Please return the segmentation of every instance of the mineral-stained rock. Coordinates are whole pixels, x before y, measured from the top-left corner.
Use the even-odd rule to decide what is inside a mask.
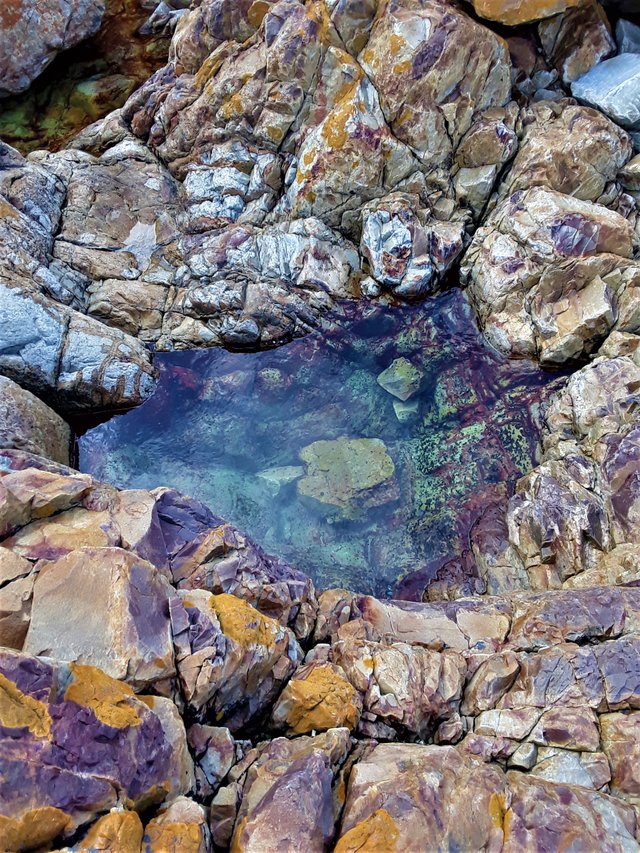
[[[615,53],[616,45],[605,12],[596,0],[591,0],[562,14],[541,22],[538,26],[538,31],[544,52],[550,64],[557,68],[564,83],[569,84],[587,72],[599,62]]]
[[[91,485],[91,477],[78,473],[60,474],[30,467],[11,472],[2,477],[1,488],[4,497],[0,501],[0,536],[4,536],[18,528],[28,524],[34,519],[42,519],[78,506],[87,495]],[[37,558],[53,556],[45,553],[33,555]]]
[[[299,496],[312,501],[347,518],[356,516],[367,508],[382,505],[398,498],[398,486],[394,477],[395,466],[384,444],[380,439],[350,438],[342,437],[337,439],[316,441],[301,450],[300,456],[307,466],[306,475],[296,483]]]
[[[363,849],[391,851],[420,850],[426,843],[436,849],[491,849],[502,841],[502,813],[506,784],[501,770],[464,757],[453,747],[439,747],[410,744],[380,744],[356,764],[351,773],[336,853],[351,853]]]
[[[98,819],[84,837],[71,848],[65,848],[64,853],[87,853],[94,850],[107,851],[111,853],[140,853],[144,830],[141,819],[136,812],[118,809],[112,809],[109,813]]]
[[[35,396],[7,378],[0,376],[0,445],[4,448],[15,448],[46,457],[66,465],[69,464],[69,456],[71,441],[70,428],[65,421]]]
[[[564,390],[555,395],[548,407],[543,436],[544,455],[541,464],[520,481],[507,509],[507,524],[499,535],[502,551],[512,565],[520,564],[520,571],[509,574],[500,567],[501,560],[487,564],[488,577],[496,590],[512,589],[518,585],[538,589],[558,587],[583,571],[597,570],[607,552],[624,543],[638,545],[638,504],[640,491],[637,463],[637,391],[640,374],[636,365],[627,355],[613,359],[601,358],[572,375]]]
[[[31,610],[32,595],[35,578],[32,563],[4,548],[0,548],[0,645],[16,649],[21,649],[29,626]]]
[[[413,299],[426,296],[434,290],[440,278],[451,268],[464,245],[464,221],[439,221],[426,210],[420,208],[420,199],[397,193],[393,194],[364,206],[362,213],[361,251],[369,264],[372,277],[385,288],[402,298]]]
[[[489,20],[512,26],[542,19],[564,12],[568,9],[582,5],[586,0],[472,0],[475,10],[480,16]]]
[[[51,655],[62,660],[79,660],[99,667],[115,678],[125,679],[138,688],[171,676],[175,673],[169,614],[169,587],[151,564],[119,548],[82,548],[42,567],[35,584],[30,628],[25,643],[25,650],[31,653]],[[68,608],[68,592],[74,588],[73,608]],[[61,620],[60,613],[68,614]]]
[[[22,849],[22,845],[47,844],[62,832],[68,833],[115,805],[118,798],[128,807],[142,808],[189,791],[193,780],[183,727],[181,738],[176,729],[169,734],[157,714],[125,684],[114,680],[96,668],[73,663],[68,666],[4,650],[0,655],[2,701],[2,754],[5,779],[0,807],[0,827],[9,849]],[[151,704],[170,701],[148,697]]]
[[[299,669],[289,681],[278,699],[273,711],[272,718],[276,725],[285,725],[293,734],[306,734],[323,731],[331,728],[345,727],[352,731],[358,723],[362,707],[360,696],[345,676],[344,671],[339,667],[330,663],[316,663],[312,662]]]
[[[317,737],[277,738],[261,748],[259,756],[247,769],[231,844],[231,850],[242,850],[248,853],[263,853],[268,849],[294,849],[320,853],[326,849],[334,833],[334,824],[340,807],[334,800],[332,785],[340,767],[347,757],[350,745],[348,729],[332,729]],[[215,841],[218,806],[224,799],[223,789],[213,801],[211,824]]]
[[[611,793],[621,795],[635,806],[637,812],[640,818],[640,712],[603,714],[600,719],[602,746],[611,766]]]
[[[57,53],[74,46],[99,28],[105,9],[105,0],[74,0],[67,2],[60,0],[43,4],[35,0],[8,0],[3,6],[0,16],[0,97],[25,90],[53,59]]]
[[[156,377],[149,354],[134,338],[117,330],[111,330],[96,321],[35,293],[28,295],[15,288],[0,284],[0,369],[3,374],[55,404],[57,409],[75,411],[93,407],[124,408],[139,404],[153,392]]]
[[[385,390],[402,401],[406,401],[420,390],[424,374],[407,359],[402,357],[395,360],[383,371],[377,377],[378,384]]]
[[[636,848],[636,820],[631,807],[612,797],[574,785],[555,785],[530,775],[511,771],[506,775],[511,795],[510,805],[504,816],[505,836],[503,850],[542,849],[547,845],[555,849],[570,846],[587,849],[592,846],[594,838],[602,839],[604,848],[613,851],[632,850]]]
[[[172,617],[177,653],[177,669],[187,706],[198,718],[214,719],[235,731],[268,707],[302,658],[302,653],[292,632],[274,620],[261,614],[242,599],[229,594],[212,595],[204,590],[181,591],[182,608],[172,607]]]
[[[469,283],[469,292],[486,335],[497,348],[513,356],[538,356],[542,362],[560,363],[589,353],[613,328],[633,332],[639,331],[640,321],[636,314],[637,289],[640,278],[640,265],[632,260],[633,232],[630,222],[607,208],[541,188],[536,187],[523,192],[516,192],[502,202],[478,231],[465,258],[462,274]]]
[[[579,100],[599,109],[615,121],[630,130],[636,131],[640,130],[640,53],[623,53],[598,64],[585,74],[573,82],[571,87],[572,95]]]
[[[186,853],[207,853],[211,850],[210,841],[210,835],[204,808],[187,797],[178,797],[147,824],[144,830],[143,850],[147,853],[165,853],[165,851],[178,851]]]
[[[251,742],[235,741],[228,728],[196,724],[189,728],[187,735],[189,744],[194,756],[194,768],[196,784],[195,794],[199,801],[208,801],[212,795],[216,793],[220,785],[231,769],[233,765],[242,759],[245,747]]]

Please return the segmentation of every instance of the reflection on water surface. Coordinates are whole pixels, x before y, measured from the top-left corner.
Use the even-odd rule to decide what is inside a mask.
[[[541,402],[560,381],[527,362],[506,362],[485,344],[477,330],[465,297],[455,290],[417,305],[400,308],[348,305],[341,323],[271,352],[231,353],[218,349],[157,355],[161,376],[158,392],[146,405],[88,431],[80,441],[80,468],[124,488],[148,488],[168,484],[208,504],[214,512],[248,532],[262,547],[310,574],[320,587],[345,586],[358,591],[390,596],[399,578],[464,550],[469,526],[488,502],[504,495],[535,460]]]

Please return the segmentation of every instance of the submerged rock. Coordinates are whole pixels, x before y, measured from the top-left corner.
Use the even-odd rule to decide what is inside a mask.
[[[394,478],[395,466],[383,442],[379,439],[351,439],[343,437],[332,441],[326,440],[317,441],[301,450],[300,457],[306,464],[306,475],[297,481],[297,489],[300,497],[314,501],[329,510],[338,510],[341,516],[347,518],[357,516],[367,509],[385,504],[398,498],[398,487]]]
[[[423,373],[407,359],[402,357],[393,361],[377,378],[378,384],[385,390],[404,403],[419,391],[424,377]]]

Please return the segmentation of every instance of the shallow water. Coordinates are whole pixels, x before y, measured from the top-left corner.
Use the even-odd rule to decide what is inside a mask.
[[[455,290],[413,306],[399,308],[347,305],[339,323],[276,350],[257,353],[231,353],[217,349],[157,355],[161,376],[157,394],[145,405],[88,431],[79,441],[80,469],[126,488],[150,488],[167,483],[209,505],[214,512],[241,528],[263,547],[311,575],[321,588],[334,585],[389,596],[401,577],[459,553],[466,547],[469,526],[486,505],[508,493],[519,476],[535,463],[541,403],[561,380],[526,362],[508,362],[496,354],[480,337],[464,294]],[[407,402],[412,411],[394,411],[394,396],[378,384],[377,376],[398,358],[406,358],[421,375],[419,389]],[[378,442],[335,441],[341,438],[383,440]],[[334,442],[302,450],[317,440]]]

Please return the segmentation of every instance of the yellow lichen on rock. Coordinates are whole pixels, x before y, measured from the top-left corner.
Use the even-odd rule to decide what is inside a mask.
[[[45,845],[72,825],[72,819],[60,809],[50,806],[33,809],[17,818],[10,818],[0,815],[0,849],[6,851],[35,849]]]
[[[254,645],[261,645],[271,648],[282,630],[277,621],[263,615],[244,600],[227,593],[216,594],[210,597],[210,606],[217,616],[224,634],[244,648]]]
[[[486,19],[499,22],[506,25],[513,26],[543,19],[563,12],[570,8],[586,4],[587,0],[473,0],[473,5],[477,14]]]
[[[122,811],[114,810],[99,819],[91,828],[79,846],[79,853],[91,853],[95,851],[111,851],[111,853],[139,853],[143,837],[143,825],[137,813],[133,811]]]
[[[70,666],[74,679],[65,691],[65,700],[74,702],[80,706],[90,708],[100,722],[115,728],[121,728],[140,725],[141,718],[133,703],[135,699],[134,691],[128,684],[115,680],[96,667],[71,663]]]
[[[284,722],[294,734],[304,734],[314,731],[323,731],[336,727],[346,727],[353,731],[360,720],[361,708],[359,694],[346,678],[339,668],[331,664],[318,664],[304,669],[300,676],[290,680],[281,696],[273,716],[280,722]]]
[[[397,850],[397,843],[399,836],[399,832],[395,822],[389,813],[384,809],[378,809],[343,835],[338,841],[335,848],[335,853],[392,853]]]
[[[145,833],[145,852],[150,853],[198,853],[201,849],[201,831],[198,825],[179,822],[164,824],[152,822],[147,827]]]
[[[0,725],[7,728],[21,728],[26,727],[34,736],[42,738],[49,736],[52,722],[47,706],[42,702],[24,693],[11,681],[0,673]]]

